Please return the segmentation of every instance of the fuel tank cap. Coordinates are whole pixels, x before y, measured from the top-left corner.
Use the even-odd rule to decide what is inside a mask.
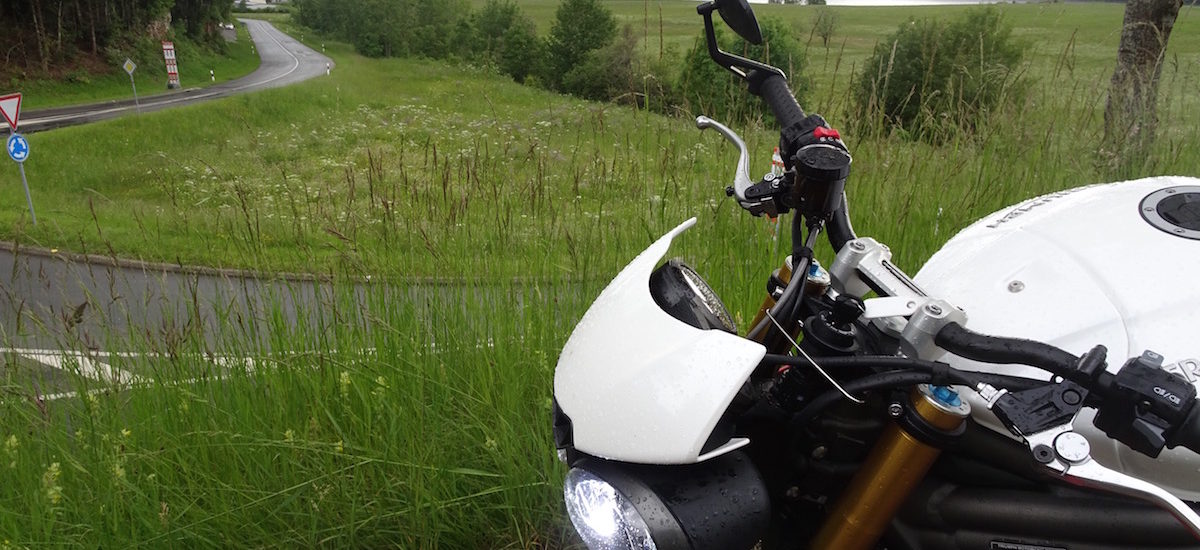
[[[1200,240],[1200,186],[1177,186],[1158,190],[1148,195],[1140,202],[1140,215],[1153,227],[1173,235],[1194,240]]]

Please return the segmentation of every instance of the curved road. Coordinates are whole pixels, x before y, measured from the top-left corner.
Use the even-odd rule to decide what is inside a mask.
[[[266,21],[243,19],[261,58],[260,67],[248,76],[206,88],[193,88],[140,98],[142,112],[154,111],[228,96],[245,92],[283,86],[326,74],[327,68],[333,65],[332,60],[280,31]],[[28,133],[107,119],[136,112],[137,107],[132,99],[85,105],[47,109],[23,113],[20,122],[21,131]]]
[[[315,281],[249,278],[234,273],[196,272],[134,262],[113,262],[106,258],[17,248],[11,243],[0,243],[0,379],[46,396],[72,388],[75,376],[121,384],[143,379],[139,373],[122,371],[117,360],[128,349],[173,354],[178,346],[218,350],[235,341],[244,350],[263,350],[272,324],[281,320],[293,327],[329,327],[329,315],[344,315],[330,286]],[[243,19],[262,59],[260,67],[249,76],[203,89],[191,89],[141,99],[141,111],[159,110],[256,90],[287,85],[324,74],[333,61],[262,21]],[[25,112],[21,119],[21,130],[30,132],[102,120],[136,112],[133,100]]]

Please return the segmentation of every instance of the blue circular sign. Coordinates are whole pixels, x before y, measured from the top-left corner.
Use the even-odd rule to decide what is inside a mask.
[[[6,149],[10,158],[19,163],[24,162],[28,157],[30,153],[30,147],[28,142],[24,137],[19,134],[11,134],[7,140],[6,145]]]

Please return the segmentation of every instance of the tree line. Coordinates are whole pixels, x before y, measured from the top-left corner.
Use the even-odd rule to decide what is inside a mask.
[[[0,76],[26,75],[39,72],[49,76],[54,68],[73,63],[81,54],[101,58],[107,63],[118,62],[119,50],[125,50],[139,42],[163,40],[179,35],[220,48],[218,33],[219,23],[230,20],[231,3],[227,0],[0,0],[0,20],[6,25],[0,36]]]

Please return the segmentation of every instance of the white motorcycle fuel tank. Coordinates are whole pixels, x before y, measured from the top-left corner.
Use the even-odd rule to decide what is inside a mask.
[[[1140,180],[1092,186],[1048,194],[989,215],[956,235],[926,263],[914,279],[926,292],[961,307],[968,315],[967,327],[975,332],[1041,341],[1080,355],[1099,343],[1108,348],[1108,370],[1115,373],[1127,359],[1151,350],[1163,356],[1165,365],[1200,386],[1200,178],[1156,177]],[[1075,429],[1089,438],[1094,458],[1108,467],[1150,481],[1187,500],[1200,500],[1200,455],[1183,448],[1165,451],[1155,460],[1109,438],[1092,424],[1094,411],[1086,408],[1076,420]],[[964,369],[1048,379],[1046,371],[1022,365],[987,365],[948,355],[934,358]],[[973,392],[968,392],[979,421],[1007,434]]]

